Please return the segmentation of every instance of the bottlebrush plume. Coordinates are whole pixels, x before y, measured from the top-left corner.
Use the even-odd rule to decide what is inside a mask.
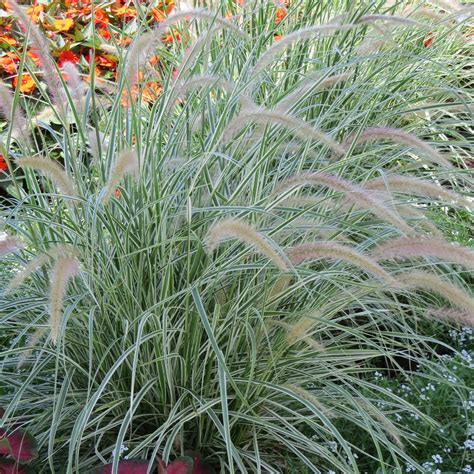
[[[278,41],[272,44],[260,57],[254,68],[252,74],[256,74],[266,67],[272,60],[275,56],[287,47],[297,41],[309,39],[322,33],[330,32],[345,31],[355,28],[358,25],[350,24],[339,24],[333,23],[331,24],[325,24],[303,28],[285,35]]]
[[[84,103],[84,83],[81,78],[80,74],[76,66],[71,62],[65,62],[62,67],[63,71],[67,74],[67,81],[70,86],[70,90],[71,96],[78,110],[79,116],[83,112],[85,104]]]
[[[284,387],[285,387],[312,404],[319,410],[327,417],[333,417],[335,416],[332,410],[329,409],[320,402],[310,391],[305,389],[302,387],[292,384],[285,384]]]
[[[23,247],[23,243],[16,238],[17,237],[12,236],[5,232],[0,232],[0,256],[10,253],[18,249]]]
[[[383,414],[380,410],[370,403],[364,400],[361,400],[363,406],[367,412],[375,417],[380,422],[394,442],[401,448],[403,448],[403,444],[401,440],[401,433],[399,429],[392,423],[388,417]]]
[[[369,15],[365,15],[360,17],[357,21],[357,23],[369,23],[377,21],[384,21],[392,23],[396,23],[409,26],[415,26],[427,28],[427,26],[417,21],[404,17],[392,15],[376,14]]]
[[[5,290],[5,293],[12,291],[19,287],[24,281],[38,269],[52,260],[65,256],[78,257],[78,251],[70,245],[64,244],[60,244],[50,248],[45,252],[34,258],[15,275],[10,281]]]
[[[340,145],[328,135],[303,121],[295,117],[285,114],[280,111],[273,111],[260,108],[250,108],[241,111],[239,115],[229,122],[223,133],[222,140],[223,144],[227,143],[232,137],[250,123],[254,122],[264,125],[273,125],[277,124],[289,130],[296,136],[304,140],[316,140],[321,142],[328,146],[336,155],[341,156],[347,152],[346,148]]]
[[[252,246],[260,253],[265,256],[275,264],[280,270],[284,271],[288,270],[289,266],[282,256],[279,255],[265,238],[265,237],[246,223],[240,220],[230,218],[221,221],[214,225],[209,231],[206,239],[207,243],[207,250],[211,253],[216,249],[223,240],[230,238],[238,239],[247,244]]]
[[[395,278],[387,272],[373,259],[360,253],[351,247],[332,242],[308,242],[293,247],[286,252],[292,264],[296,266],[305,261],[312,260],[323,259],[341,260],[363,269],[366,272],[375,276],[391,286],[396,287],[400,286]]]
[[[389,127],[369,127],[362,132],[357,139],[357,144],[363,144],[370,141],[381,140],[389,140],[415,148],[422,152],[431,162],[447,168],[452,169],[453,165],[432,147],[422,140],[412,134],[400,129]],[[350,144],[355,140],[356,133],[352,133],[343,141],[342,145],[348,148]]]
[[[388,222],[408,234],[413,233],[413,229],[407,224],[394,212],[386,207],[381,201],[377,199],[368,191],[361,187],[357,184],[339,177],[320,172],[314,173],[302,173],[286,179],[279,184],[272,193],[272,196],[283,192],[296,186],[307,185],[321,185],[345,194],[346,198],[350,200],[359,207],[370,211],[383,220]]]
[[[20,136],[29,141],[27,130],[26,119],[21,108],[18,104],[14,107],[13,95],[12,91],[5,86],[2,81],[0,84],[0,112],[4,119],[11,122],[12,126],[12,131],[15,136]]]
[[[21,353],[19,356],[17,364],[17,368],[21,368],[23,365],[33,352],[34,348],[47,332],[48,328],[46,327],[39,327],[34,333],[31,337],[26,346],[27,350]]]
[[[301,85],[281,100],[277,105],[278,110],[288,111],[295,103],[309,92],[313,90],[315,91],[320,91],[330,87],[339,82],[346,80],[352,76],[354,72],[348,72],[335,75],[328,76],[315,85],[315,79],[311,78],[303,80]]]
[[[79,263],[74,257],[60,257],[55,263],[52,269],[50,281],[49,302],[49,310],[50,318],[49,322],[51,339],[53,344],[56,345],[59,337],[62,313],[63,301],[69,279],[75,276],[79,271]]]
[[[454,245],[444,240],[417,238],[401,237],[386,241],[376,248],[370,255],[376,260],[391,259],[402,259],[422,257],[436,257],[450,263],[455,263],[474,270],[474,251],[468,249],[460,246]]]
[[[182,97],[190,91],[203,87],[217,87],[231,95],[236,85],[231,82],[212,75],[200,75],[198,76],[193,76],[188,80],[176,86],[173,91],[173,100],[176,100]],[[253,101],[249,97],[242,93],[238,98],[242,108],[248,108],[254,105]]]
[[[469,313],[469,312],[448,307],[442,308],[432,308],[427,311],[427,316],[441,320],[458,324],[465,326],[469,326],[474,328],[474,313]]]
[[[135,152],[131,150],[125,150],[118,155],[111,169],[102,200],[103,204],[107,204],[110,199],[115,192],[115,190],[124,176],[128,174],[133,175],[138,180],[139,166],[138,158]]]
[[[32,46],[40,58],[40,62],[43,72],[43,76],[54,103],[62,113],[64,111],[64,96],[61,81],[55,64],[50,54],[49,48],[44,36],[39,29],[30,19],[21,6],[18,5],[15,0],[9,0],[8,3],[11,8],[20,21],[29,32],[29,38]]]
[[[474,209],[474,202],[471,202],[462,196],[448,189],[429,181],[404,175],[391,174],[382,177],[378,177],[370,180],[364,184],[364,188],[370,190],[386,190],[390,192],[394,191],[399,193],[408,194],[435,199],[441,198],[447,202],[452,202],[470,209]]]
[[[462,290],[451,283],[446,281],[435,274],[419,271],[414,271],[410,272],[404,273],[397,275],[397,279],[408,289],[420,289],[437,293],[449,301],[453,305],[471,314],[474,314],[474,299],[467,294]]]
[[[78,197],[73,183],[62,167],[55,161],[51,159],[42,157],[26,157],[17,159],[16,162],[21,168],[30,168],[40,172],[50,178],[51,180],[63,195],[76,198]]]

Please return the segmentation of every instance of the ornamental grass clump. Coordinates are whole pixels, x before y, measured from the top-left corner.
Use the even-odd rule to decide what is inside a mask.
[[[1,423],[20,425],[38,440],[37,468],[46,472],[121,472],[131,466],[143,472],[170,468],[189,451],[197,451],[217,473],[353,472],[402,472],[407,462],[422,471],[416,452],[427,430],[438,429],[440,420],[372,381],[376,369],[402,377],[417,363],[432,382],[444,380],[439,336],[453,325],[473,323],[474,300],[465,258],[473,252],[452,244],[432,216],[456,202],[449,212],[470,213],[470,174],[463,160],[469,152],[466,118],[462,111],[425,119],[408,114],[426,97],[440,97],[440,105],[468,97],[466,57],[454,54],[463,47],[464,22],[439,45],[435,26],[433,47],[422,46],[427,24],[399,20],[397,7],[367,6],[362,13],[353,3],[304,1],[289,5],[280,23],[262,21],[275,16],[275,6],[268,2],[231,5],[228,10],[177,11],[155,29],[145,30],[123,54],[113,95],[92,87],[66,66],[72,77],[61,82],[67,89],[61,120],[33,119],[55,100],[34,103],[20,96],[3,115],[13,117],[23,108],[32,142],[20,143],[5,126],[5,151],[10,159],[9,196],[1,201],[2,261],[0,303],[0,407],[6,408]],[[380,50],[363,55],[360,50],[381,20],[390,23],[390,35],[399,48],[387,41]],[[449,160],[430,160],[422,166],[412,166],[421,136],[432,157],[449,147]],[[363,132],[381,126],[409,134],[410,141],[380,139]],[[160,93],[154,101],[145,96],[146,83],[160,76]],[[189,54],[190,30],[202,41],[203,54]],[[296,90],[299,95],[289,114],[277,108]],[[181,40],[163,47],[159,39],[171,29]],[[316,78],[328,78],[327,87],[305,87]],[[158,64],[144,63],[148,53],[161,57]],[[418,416],[417,425],[405,426],[403,419]],[[344,23],[330,24],[330,19],[343,14]],[[429,323],[436,324],[437,332],[422,332]],[[136,84],[138,93],[123,98]],[[144,44],[144,55],[133,55]]]

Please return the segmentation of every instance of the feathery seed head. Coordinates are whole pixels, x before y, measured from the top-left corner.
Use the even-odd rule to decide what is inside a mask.
[[[14,251],[23,247],[23,243],[17,238],[5,232],[0,232],[0,256],[10,253]]]
[[[399,237],[385,242],[375,249],[371,254],[373,258],[377,260],[388,259],[400,259],[424,257],[435,257],[449,262],[458,264],[474,270],[474,251],[468,249],[463,247],[454,245],[444,240],[438,239],[429,239],[410,237]]]
[[[412,271],[397,275],[397,279],[408,289],[418,289],[435,292],[445,298],[458,308],[465,311],[470,314],[474,314],[474,299],[469,295],[459,288],[451,283],[446,281],[435,274],[421,271]]]
[[[272,193],[271,196],[281,193],[296,186],[307,185],[321,185],[345,194],[347,199],[350,199],[354,204],[363,209],[371,211],[381,219],[392,224],[407,234],[413,233],[413,229],[398,215],[393,211],[385,206],[381,201],[377,199],[369,192],[356,183],[344,179],[340,177],[321,172],[314,173],[302,173],[286,179],[279,184]]]
[[[392,191],[437,199],[441,198],[447,202],[452,202],[458,205],[466,207],[470,209],[474,209],[474,203],[460,195],[444,187],[429,181],[404,175],[390,174],[385,176],[372,179],[364,184],[364,188],[370,190],[385,190]]]
[[[12,120],[12,131],[15,136],[19,136],[29,141],[27,130],[26,119],[22,110],[18,104],[14,107],[13,95],[12,91],[5,86],[1,81],[0,84],[0,114],[8,121]]]
[[[59,75],[54,62],[50,54],[49,48],[44,36],[39,29],[30,19],[22,7],[17,4],[15,0],[9,0],[9,5],[19,20],[29,32],[29,38],[32,45],[39,57],[43,72],[44,79],[53,100],[54,105],[64,114],[64,95]]]
[[[79,263],[74,257],[65,256],[57,259],[52,269],[50,281],[49,302],[49,310],[50,318],[49,322],[51,334],[51,339],[53,344],[56,345],[59,337],[63,304],[63,300],[67,286],[68,280],[78,274],[79,270]]]
[[[209,231],[206,239],[208,252],[211,253],[218,247],[221,242],[229,238],[236,238],[249,245],[251,245],[260,253],[265,256],[270,260],[282,271],[288,270],[289,266],[285,260],[272,246],[261,233],[255,230],[249,225],[243,221],[231,218],[220,221],[213,226]]]
[[[379,140],[389,140],[415,148],[422,152],[431,162],[452,170],[453,166],[449,161],[433,148],[425,142],[414,135],[403,130],[391,127],[369,127],[362,132],[357,139],[357,144],[363,144],[370,141]],[[343,146],[348,147],[353,141],[356,135],[355,131],[347,137],[343,142]]]
[[[125,150],[118,155],[110,171],[109,177],[105,187],[105,189],[102,200],[103,204],[107,204],[114,192],[116,188],[125,175],[132,175],[136,181],[139,177],[139,162],[137,154],[132,150]]]
[[[303,121],[297,118],[277,110],[268,110],[261,108],[246,108],[237,116],[229,122],[222,136],[222,143],[225,144],[229,142],[232,137],[250,123],[253,122],[264,125],[279,125],[285,128],[299,138],[305,140],[316,140],[321,142],[330,148],[336,156],[341,156],[345,154],[347,150],[325,133],[315,128]]]
[[[17,288],[31,275],[42,266],[53,260],[66,256],[78,258],[79,254],[77,249],[68,244],[59,244],[50,248],[43,253],[34,258],[19,271],[16,274],[10,281],[5,290],[5,293],[11,292]]]
[[[380,279],[391,286],[396,287],[400,286],[396,279],[386,271],[373,259],[360,253],[351,247],[333,242],[312,242],[300,244],[286,251],[293,265],[298,265],[307,260],[315,260],[323,258],[328,258],[334,260],[342,260],[358,267]]]
[[[50,178],[51,180],[63,195],[71,197],[77,197],[75,187],[70,177],[66,173],[64,169],[57,162],[45,157],[26,157],[17,159],[16,162],[21,168],[30,168],[40,172]]]
[[[330,23],[327,24],[312,26],[300,29],[286,35],[277,42],[271,45],[260,57],[253,70],[253,74],[257,74],[268,65],[277,54],[297,41],[309,39],[322,33],[344,31],[346,31],[354,28],[358,25],[350,24],[344,24]]]

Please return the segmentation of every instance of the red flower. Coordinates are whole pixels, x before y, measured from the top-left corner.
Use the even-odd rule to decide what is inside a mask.
[[[79,61],[79,57],[71,51],[69,50],[65,50],[67,51],[62,51],[59,56],[58,61],[59,66],[62,67],[65,62],[69,62],[76,63]]]
[[[7,162],[2,154],[0,154],[0,171],[6,171],[8,168]]]
[[[426,48],[432,44],[433,40],[432,32],[430,32],[425,35],[424,41],[423,43]]]

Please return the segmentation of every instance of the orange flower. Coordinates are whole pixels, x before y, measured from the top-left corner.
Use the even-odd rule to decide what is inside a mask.
[[[119,188],[116,188],[115,190],[115,194],[116,198],[120,198],[121,194],[121,192]]]
[[[29,73],[22,73],[20,76],[20,92],[24,93],[28,93],[32,92],[35,88],[35,83],[32,77]],[[18,80],[18,76],[15,76],[12,81],[13,87],[17,88]]]
[[[125,88],[122,92],[121,101],[121,105],[124,107],[130,107],[131,105],[131,100],[132,100],[136,100],[138,92],[138,87],[139,86],[135,85],[131,88],[131,99],[130,98],[128,92]]]
[[[17,41],[13,38],[9,36],[5,35],[0,35],[0,45],[1,43],[5,43],[8,45],[14,46],[17,45]]]
[[[59,19],[55,19],[54,21],[53,28],[58,32],[66,32],[70,30],[73,26],[74,24],[74,20],[70,18],[61,18]]]
[[[41,15],[44,11],[44,5],[42,4],[31,5],[27,10],[27,14],[30,18],[33,23],[38,23]]]
[[[137,13],[135,9],[131,7],[124,6],[112,9],[112,11],[116,16],[121,17],[128,18],[132,18],[136,17]]]
[[[181,40],[180,35],[177,31],[173,31],[174,34],[170,33],[164,35],[162,39],[162,42],[166,43],[167,42],[173,42],[175,39],[178,43]]]
[[[157,8],[151,8],[150,11],[151,12],[153,16],[155,21],[160,22],[164,21],[165,17],[166,18],[163,12]]]
[[[285,8],[281,7],[277,8],[275,16],[275,23],[278,23],[282,21],[286,14],[287,13]]]
[[[110,39],[111,35],[108,29],[106,28],[99,28],[97,31],[103,38],[107,40]]]
[[[0,154],[0,171],[6,171],[8,168],[7,162],[2,154]]]
[[[94,23],[97,24],[101,24],[105,27],[109,22],[109,20],[107,14],[100,8],[96,7],[93,12],[94,16]]]
[[[40,56],[36,53],[32,51],[28,51],[27,54],[28,56],[36,66],[39,66],[40,64]]]
[[[151,55],[148,61],[150,65],[154,65],[158,63],[159,59],[159,56],[152,54],[154,55]]]
[[[0,68],[1,68],[8,74],[14,74],[16,71],[16,61],[18,61],[18,58],[15,53],[9,53],[9,52],[2,56],[0,58]]]
[[[67,50],[61,52],[58,59],[59,66],[62,67],[65,62],[69,62],[76,63],[79,61],[79,57],[69,50]]]
[[[273,38],[274,38],[275,41],[277,41],[281,39],[283,35],[278,34],[274,34]]]
[[[162,87],[155,81],[149,81],[144,88],[142,94],[143,99],[147,102],[152,102],[156,100],[159,95],[162,91]]]
[[[122,36],[124,37],[116,37],[117,45],[121,46],[122,45],[128,45],[131,43],[132,39],[133,38],[126,36]]]
[[[97,64],[102,67],[109,69],[115,69],[117,64],[117,60],[115,59],[99,55],[96,55],[95,58]]]

